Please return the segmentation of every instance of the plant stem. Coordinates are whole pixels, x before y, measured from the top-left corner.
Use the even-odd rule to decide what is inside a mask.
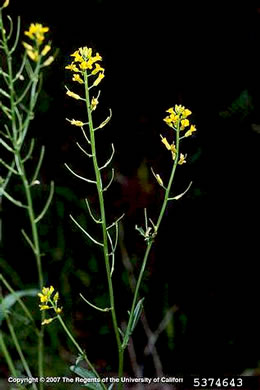
[[[107,234],[107,228],[105,208],[103,192],[102,180],[97,160],[96,151],[94,130],[91,110],[91,106],[88,85],[88,78],[87,73],[84,74],[85,88],[86,105],[88,117],[88,121],[90,136],[91,148],[94,170],[95,171],[96,183],[99,201],[101,222],[102,226],[103,242],[103,251],[105,263],[108,286],[110,304],[113,326],[117,344],[119,362],[118,360],[119,372],[122,372],[123,368],[123,356],[121,352],[122,349],[116,313],[115,308],[114,296],[114,292],[109,259],[108,239]]]
[[[123,355],[128,342],[128,339],[132,322],[133,321],[134,311],[136,307],[140,287],[143,277],[149,255],[153,244],[153,240],[148,241],[148,242],[141,268],[136,285],[133,299],[127,327],[125,334],[124,341],[123,339],[121,354]],[[165,212],[169,198],[170,193],[175,174],[179,158],[179,149],[180,139],[179,134],[180,128],[179,123],[176,132],[176,154],[173,166],[171,173],[165,193],[164,199],[159,215],[156,225],[156,231],[157,233]],[[121,389],[120,385],[118,389]]]
[[[6,315],[7,324],[11,335],[12,339],[20,358],[25,371],[28,377],[32,377],[32,374],[26,360],[24,356],[18,340],[16,336],[15,331],[13,327],[12,323],[8,315]],[[32,386],[34,390],[37,390],[37,387],[35,383],[32,383]]]
[[[2,42],[4,51],[6,55],[7,63],[8,77],[5,79],[8,85],[10,98],[10,108],[12,131],[12,138],[10,135],[10,140],[13,144],[15,164],[20,175],[24,187],[28,208],[28,214],[31,225],[33,239],[34,253],[36,260],[38,272],[39,288],[42,289],[43,285],[43,279],[41,263],[41,259],[39,243],[38,230],[35,222],[35,218],[31,193],[24,166],[21,156],[21,149],[28,129],[29,123],[33,116],[32,115],[35,104],[37,100],[37,95],[36,90],[39,80],[40,62],[37,62],[32,78],[32,85],[30,95],[29,106],[25,120],[21,123],[19,122],[20,116],[15,96],[14,81],[12,59],[12,53],[9,48],[8,43],[8,39],[3,24],[2,15],[0,11],[0,23],[2,34]],[[38,334],[38,375],[43,377],[43,331],[44,333],[43,326]],[[41,313],[43,322],[46,313]],[[10,169],[7,178],[9,180],[11,176]],[[44,385],[40,384],[40,388],[42,389]]]
[[[94,367],[89,360],[86,354],[82,349],[74,338],[64,322],[61,316],[59,314],[57,317],[64,330],[68,336],[71,341],[78,351],[82,356],[86,362],[91,371],[93,372],[98,379],[100,379],[100,383],[103,389],[106,390],[106,388],[104,384],[102,382],[100,377],[98,373],[95,369]]]
[[[17,377],[16,369],[15,368],[11,357],[5,344],[3,336],[1,330],[0,333],[0,346],[2,350],[3,354],[5,358],[10,371],[12,376],[15,377]]]
[[[28,182],[26,175],[25,169],[19,151],[16,155],[23,185],[25,192],[27,204],[28,208],[27,209],[32,231],[33,245],[34,253],[36,261],[38,273],[39,289],[42,290],[43,286],[43,278],[41,258],[38,229],[37,224],[35,221],[35,216],[32,197],[30,184]],[[42,326],[38,336],[38,374],[40,378],[44,375],[43,364],[44,345],[43,344],[44,330],[43,326]],[[45,314],[43,310],[41,313],[41,322],[43,322],[45,318]],[[43,384],[40,382],[40,389],[43,389]]]

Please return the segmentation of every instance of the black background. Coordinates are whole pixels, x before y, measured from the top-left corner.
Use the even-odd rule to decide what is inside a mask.
[[[142,182],[142,169],[152,166],[166,178],[169,161],[161,144],[159,134],[170,134],[162,121],[166,109],[176,104],[183,104],[193,112],[192,120],[199,129],[193,138],[184,141],[183,150],[189,154],[187,164],[179,169],[176,180],[176,192],[183,191],[192,180],[192,189],[182,201],[169,207],[153,252],[150,268],[151,275],[149,306],[160,305],[161,296],[160,283],[168,284],[168,304],[177,304],[181,313],[189,318],[185,337],[180,336],[165,368],[170,372],[173,363],[178,370],[193,373],[215,371],[226,372],[240,372],[249,367],[256,367],[259,361],[259,212],[259,134],[252,130],[251,123],[260,124],[259,97],[259,7],[251,2],[224,5],[217,2],[186,2],[106,1],[42,2],[10,0],[10,14],[22,15],[22,28],[26,30],[31,22],[39,22],[50,27],[50,37],[53,46],[59,49],[55,63],[47,70],[43,93],[35,121],[40,140],[47,145],[47,160],[43,169],[44,180],[54,179],[57,184],[65,183],[73,188],[75,181],[66,172],[62,163],[78,159],[73,144],[79,134],[64,119],[74,117],[78,109],[65,95],[64,81],[71,86],[69,76],[63,67],[71,61],[69,55],[80,46],[94,47],[102,56],[106,77],[102,83],[101,120],[106,117],[108,106],[113,109],[113,118],[100,144],[101,151],[107,154],[107,142],[113,141],[116,148],[115,166],[118,174],[125,178],[125,188],[117,183],[110,200],[112,210],[126,212],[125,229],[129,234],[127,241],[129,252],[141,257],[142,243],[134,232],[134,223],[142,223],[143,207],[151,208],[151,215],[156,217],[161,197],[160,190],[154,183],[149,191]],[[245,89],[251,97],[254,107],[245,118],[235,114],[225,120],[220,116]],[[85,197],[86,186],[76,190]],[[133,248],[132,240],[137,240],[137,249]],[[152,174],[148,180],[153,182]]]

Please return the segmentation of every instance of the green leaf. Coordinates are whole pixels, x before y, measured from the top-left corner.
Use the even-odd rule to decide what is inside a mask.
[[[140,299],[136,306],[136,307],[133,314],[132,324],[131,325],[130,333],[131,335],[135,328],[139,319],[143,309],[143,304],[144,298]]]
[[[37,293],[40,291],[36,289],[30,289],[26,290],[23,290],[14,292],[9,294],[4,297],[0,304],[0,326],[6,315],[6,313],[8,313],[11,307],[15,304],[18,299],[24,296],[37,296]]]
[[[104,390],[99,382],[99,378],[97,378],[93,372],[86,369],[82,368],[78,366],[72,365],[74,366],[70,366],[70,370],[76,374],[77,375],[85,379],[89,379],[90,381],[90,382],[85,381],[87,382],[83,386],[93,390]],[[93,380],[95,378],[97,382],[92,382],[91,380]]]

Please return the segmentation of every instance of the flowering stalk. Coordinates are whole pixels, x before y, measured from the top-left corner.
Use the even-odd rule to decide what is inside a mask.
[[[106,309],[95,308],[102,311],[111,311],[112,321],[118,349],[119,361],[119,371],[121,371],[122,364],[121,343],[115,307],[114,296],[114,292],[112,279],[113,267],[110,263],[110,255],[114,260],[115,244],[114,247],[109,232],[110,227],[107,225],[104,198],[104,193],[108,188],[112,181],[104,188],[101,173],[101,169],[105,168],[112,159],[115,150],[112,146],[112,153],[111,157],[103,167],[99,167],[97,158],[95,132],[106,125],[111,116],[110,116],[95,129],[93,123],[92,112],[97,108],[99,94],[95,97],[90,98],[90,90],[98,85],[104,77],[104,69],[97,62],[103,60],[98,53],[92,57],[92,49],[85,47],[79,49],[71,55],[75,59],[72,63],[65,67],[74,73],[72,80],[80,84],[84,84],[85,90],[85,95],[83,99],[77,94],[67,89],[67,95],[77,100],[81,100],[85,101],[87,111],[89,134],[89,139],[84,130],[84,122],[77,120],[68,120],[73,125],[81,127],[85,138],[90,145],[91,153],[83,152],[92,158],[95,176],[95,180],[91,180],[83,178],[76,174],[67,166],[68,169],[76,176],[80,178],[96,185],[99,200],[100,220],[95,220],[88,204],[88,208],[91,216],[94,221],[101,224],[102,232],[102,244],[95,240],[77,223],[76,223],[85,233],[90,239],[98,245],[102,246],[107,278],[110,307]],[[91,86],[89,84],[89,78],[97,75]],[[117,226],[118,220],[113,225]],[[111,247],[112,253],[110,253],[109,247]],[[95,305],[89,304],[93,307]]]
[[[170,152],[174,161],[167,186],[165,187],[159,174],[154,174],[155,177],[159,185],[164,188],[165,192],[164,198],[156,224],[152,223],[152,227],[148,227],[147,220],[147,216],[145,211],[146,227],[146,232],[141,228],[137,227],[137,229],[144,237],[145,241],[147,241],[147,245],[139,274],[135,288],[131,309],[127,326],[122,344],[121,353],[123,357],[124,351],[128,344],[129,338],[131,334],[138,304],[137,302],[140,288],[147,262],[155,237],[156,236],[165,212],[168,202],[174,199],[179,199],[186,191],[181,195],[171,198],[170,194],[176,170],[178,164],[181,165],[186,162],[184,155],[180,153],[180,131],[185,129],[189,125],[189,121],[186,118],[192,113],[188,110],[181,106],[175,106],[175,112],[172,107],[168,110],[166,110],[172,114],[164,119],[167,124],[175,131],[175,137],[176,143],[169,144],[166,138],[161,137],[163,143]],[[195,126],[191,125],[191,128],[185,132],[185,137],[190,136],[196,130]],[[122,372],[118,374],[122,377]],[[142,302],[142,300],[138,302]]]
[[[86,362],[91,371],[95,374],[96,378],[98,378],[103,389],[106,390],[105,384],[104,386],[99,375],[89,360],[86,354],[82,349],[73,336],[67,327],[61,316],[62,311],[62,307],[58,307],[59,294],[58,290],[54,295],[54,286],[48,287],[43,287],[41,292],[38,295],[40,299],[40,303],[39,307],[42,312],[48,311],[49,312],[51,311],[55,313],[54,317],[51,317],[43,320],[42,325],[44,326],[48,325],[57,319],[60,323],[65,332],[71,341],[78,351],[80,355]]]
[[[42,211],[38,216],[35,215],[32,193],[42,163],[44,152],[44,147],[42,147],[41,154],[33,176],[30,180],[26,171],[26,163],[32,154],[34,145],[34,140],[32,140],[29,151],[25,152],[24,147],[24,143],[28,130],[30,122],[33,118],[34,110],[37,100],[39,92],[39,82],[42,68],[48,65],[52,62],[53,57],[51,56],[46,60],[44,58],[50,49],[50,45],[45,45],[41,52],[40,47],[44,41],[44,35],[49,29],[39,24],[31,24],[30,29],[24,33],[32,40],[32,45],[24,42],[25,52],[20,67],[15,71],[12,61],[13,54],[19,41],[20,31],[20,21],[18,20],[16,36],[13,44],[11,44],[12,33],[7,34],[3,24],[2,9],[0,9],[0,13],[1,45],[6,57],[7,69],[0,69],[0,75],[4,80],[7,86],[6,90],[1,89],[0,92],[3,97],[3,101],[1,101],[1,108],[7,118],[7,123],[5,126],[5,132],[0,138],[0,143],[11,155],[11,162],[0,159],[0,163],[6,168],[7,172],[5,179],[1,179],[0,188],[0,194],[19,207],[25,208],[31,225],[31,239],[24,230],[22,230],[23,236],[33,251],[36,261],[38,274],[39,288],[43,288],[43,280],[39,236],[37,223],[43,218],[50,204],[53,193],[53,182],[51,185],[50,194]],[[25,194],[25,202],[16,199],[6,190],[8,183],[12,176],[18,176],[22,183]],[[38,331],[38,375],[43,377],[43,339],[44,331],[42,326],[40,333]],[[20,93],[21,87],[16,88],[16,84],[22,83],[22,91]],[[42,322],[45,315],[43,311],[42,316]]]
[[[80,149],[89,157],[92,158],[95,175],[95,180],[91,180],[81,176],[76,173],[66,164],[67,168],[77,177],[88,182],[96,185],[98,194],[100,211],[100,219],[96,219],[93,215],[87,201],[88,210],[92,218],[97,223],[101,223],[103,239],[101,243],[95,239],[72,217],[73,220],[82,231],[96,244],[102,247],[104,256],[108,285],[110,304],[109,309],[101,309],[90,303],[83,297],[86,302],[97,309],[103,311],[111,310],[112,318],[117,343],[119,358],[118,374],[119,378],[118,390],[122,388],[121,379],[123,375],[124,351],[128,344],[129,339],[140,316],[142,309],[142,299],[137,303],[140,287],[147,262],[154,239],[157,233],[166,209],[169,200],[179,199],[184,193],[173,198],[169,197],[176,170],[178,164],[182,165],[186,162],[185,157],[180,151],[180,142],[181,138],[189,137],[196,130],[195,126],[190,124],[187,118],[192,112],[182,106],[175,106],[175,110],[172,108],[166,111],[170,114],[164,119],[167,124],[176,134],[174,138],[175,142],[169,143],[166,138],[162,137],[162,142],[171,153],[173,164],[167,187],[164,186],[163,181],[158,173],[154,175],[159,185],[164,188],[165,192],[164,200],[156,224],[151,221],[152,226],[148,226],[147,216],[145,212],[146,226],[145,232],[142,228],[137,227],[137,230],[144,236],[147,246],[140,271],[135,290],[128,322],[125,333],[118,329],[118,323],[115,309],[112,276],[114,264],[110,265],[110,257],[109,248],[111,245],[113,260],[116,244],[113,244],[106,221],[104,198],[103,193],[109,187],[103,188],[101,173],[101,169],[108,166],[113,156],[114,149],[110,158],[103,167],[99,167],[96,154],[96,148],[95,131],[106,125],[110,117],[95,129],[93,125],[92,112],[96,109],[99,95],[95,98],[90,99],[90,89],[98,85],[104,76],[104,69],[96,62],[102,60],[98,53],[92,57],[92,49],[85,47],[78,50],[71,55],[75,59],[72,63],[65,67],[74,73],[72,80],[77,83],[85,85],[85,94],[84,98],[67,88],[67,95],[72,98],[79,101],[81,100],[85,101],[87,110],[88,122],[85,123],[80,120],[68,120],[72,125],[80,127],[84,136],[91,148],[91,153],[86,152],[79,144]],[[89,78],[97,74],[99,75],[89,87]],[[88,125],[89,131],[89,139],[84,130],[84,125]],[[180,137],[180,132],[185,130],[184,136]],[[118,229],[117,222],[113,224]],[[95,69],[92,68],[95,63]]]

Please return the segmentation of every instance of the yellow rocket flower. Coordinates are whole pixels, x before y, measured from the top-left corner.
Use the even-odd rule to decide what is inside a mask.
[[[104,72],[100,72],[98,75],[98,76],[95,81],[94,80],[93,86],[97,86],[105,76],[104,77]]]
[[[186,137],[191,136],[193,132],[196,132],[196,127],[193,125],[191,125],[189,130],[186,132],[184,136]]]
[[[71,97],[77,100],[80,100],[81,98],[79,95],[69,90],[67,90],[66,94]]]
[[[72,80],[77,82],[81,84],[85,83],[84,82],[82,78],[81,78],[79,74],[74,74]]]
[[[62,308],[58,306],[59,293],[57,291],[54,295],[52,299],[52,296],[54,292],[54,288],[55,287],[52,286],[48,287],[43,287],[42,292],[38,294],[39,297],[42,304],[39,305],[40,309],[40,311],[49,310],[53,309],[58,316],[62,311]],[[42,325],[47,325],[51,323],[57,316],[52,318],[46,319],[42,322]]]
[[[42,24],[38,23],[32,23],[29,28],[29,30],[24,33],[27,36],[31,39],[35,41],[38,45],[41,45],[44,40],[44,34],[49,31],[49,28],[47,27],[43,27]]]
[[[55,318],[49,318],[51,319],[46,319],[40,324],[43,325],[47,325],[51,323]]]
[[[80,127],[81,127],[85,124],[81,121],[72,119],[73,120],[69,120],[69,119],[67,120],[73,125]]]

